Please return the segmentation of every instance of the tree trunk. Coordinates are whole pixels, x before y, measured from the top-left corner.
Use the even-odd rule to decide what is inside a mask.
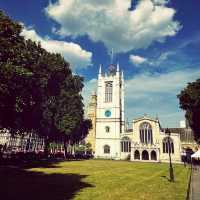
[[[44,154],[47,159],[49,155],[49,151],[50,143],[48,136],[45,140]]]
[[[3,158],[3,148],[1,144],[0,146],[0,166],[2,164]]]
[[[67,143],[67,139],[65,137],[64,142],[64,156],[66,160],[68,152],[67,149],[67,145],[68,147]]]

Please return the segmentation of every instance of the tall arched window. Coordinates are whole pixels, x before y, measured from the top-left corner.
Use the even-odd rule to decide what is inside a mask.
[[[155,150],[151,151],[151,160],[157,160],[157,155],[155,151],[153,151]]]
[[[113,87],[112,82],[106,82],[105,85],[105,102],[112,102],[112,97]]]
[[[104,154],[110,154],[110,146],[109,145],[105,145],[104,148]]]
[[[168,137],[167,137],[163,139],[163,153],[169,153],[169,150],[171,154],[172,153],[173,155],[174,151],[174,144],[172,139]]]
[[[131,152],[131,142],[129,138],[127,137],[123,137],[121,141],[121,152]]]
[[[152,129],[150,124],[146,122],[145,122],[141,124],[140,127],[140,142],[142,143],[149,144],[153,144],[153,138]]]

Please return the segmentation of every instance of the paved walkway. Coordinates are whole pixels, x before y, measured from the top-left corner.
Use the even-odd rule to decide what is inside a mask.
[[[200,167],[196,167],[196,168],[197,169],[193,168],[192,176],[191,189],[191,200],[200,200]]]

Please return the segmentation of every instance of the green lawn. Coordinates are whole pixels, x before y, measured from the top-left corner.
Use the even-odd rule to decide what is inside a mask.
[[[32,166],[32,168],[6,167],[0,167],[1,194],[0,199],[5,200],[64,200],[68,199],[83,200],[159,200],[185,200],[189,174],[189,170],[180,165],[174,165],[175,173],[175,184],[168,181],[168,164],[139,163],[123,161],[90,160],[86,161],[74,161],[55,163],[53,164],[49,163]]]

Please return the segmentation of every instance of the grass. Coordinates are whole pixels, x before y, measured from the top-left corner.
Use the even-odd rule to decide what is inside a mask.
[[[10,167],[0,167],[1,195],[2,199],[7,200],[28,200],[64,200],[68,199],[83,200],[164,200],[181,200],[185,199],[189,175],[189,170],[181,165],[174,165],[175,179],[174,184],[168,181],[168,164],[145,163],[121,161],[99,160],[88,160],[86,161],[74,161],[55,163],[48,163],[44,165],[38,165],[26,168]]]

